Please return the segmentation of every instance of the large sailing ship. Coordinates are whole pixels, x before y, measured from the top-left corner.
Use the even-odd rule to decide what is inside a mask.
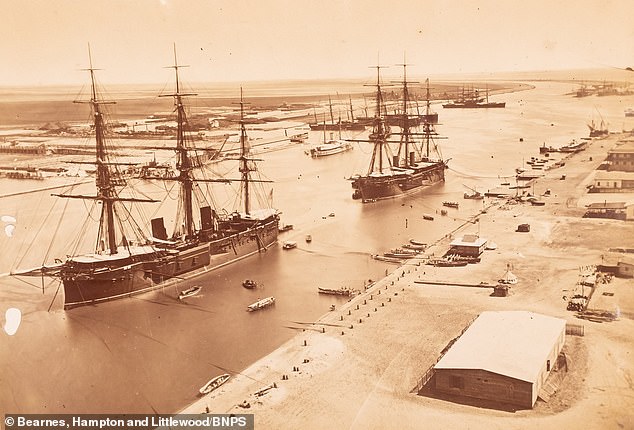
[[[485,91],[485,97],[481,96],[479,89],[465,89],[463,86],[462,93],[458,97],[449,103],[443,104],[443,108],[461,108],[465,109],[474,108],[504,108],[506,104],[505,102],[490,102],[488,96],[489,94],[488,87]]]
[[[389,198],[411,193],[444,181],[446,165],[434,140],[437,134],[432,123],[422,122],[422,130],[416,127],[418,115],[411,113],[410,100],[405,64],[404,68],[403,87],[403,105],[399,122],[401,133],[392,133],[386,117],[380,78],[380,66],[377,66],[376,99],[375,114],[372,125],[372,130],[367,140],[359,140],[373,144],[373,152],[367,173],[363,175],[352,176],[353,199],[360,199],[366,202]],[[400,140],[389,140],[391,135],[400,135]],[[397,144],[396,152],[391,148]]]
[[[174,49],[174,69],[176,77],[176,91],[168,95],[174,98],[177,121],[176,146],[172,148],[176,153],[178,174],[162,180],[176,181],[179,186],[178,207],[173,233],[168,235],[162,218],[151,219],[152,236],[146,236],[124,203],[156,202],[156,200],[124,196],[122,190],[127,187],[116,170],[119,163],[112,161],[105,134],[107,128],[101,106],[110,102],[99,99],[95,82],[95,71],[90,60],[91,97],[89,102],[92,107],[96,149],[96,196],[59,194],[59,197],[84,199],[101,203],[97,240],[93,252],[68,256],[64,260],[56,259],[54,264],[46,264],[34,269],[15,271],[13,275],[32,276],[47,276],[60,279],[64,287],[64,309],[125,297],[154,289],[167,283],[207,272],[257,253],[263,252],[277,241],[279,215],[275,209],[253,209],[250,197],[250,185],[256,182],[266,182],[251,177],[256,170],[255,159],[251,158],[244,120],[244,106],[241,93],[240,156],[236,159],[241,177],[237,179],[208,179],[196,177],[194,173],[199,167],[193,146],[187,134],[187,117],[182,98],[193,95],[182,92],[179,79],[179,67]],[[222,216],[213,208],[197,197],[194,188],[205,182],[229,182],[238,181],[241,185],[242,208]],[[194,205],[200,201],[199,214],[194,214]],[[123,228],[127,222],[131,227]]]
[[[326,122],[325,113],[323,122],[319,123],[316,117],[314,123],[309,124],[310,129],[314,131],[337,131],[341,132],[342,130],[357,131],[361,131],[365,130],[365,124],[359,121],[355,120],[352,105],[352,101],[350,98],[350,120],[342,120],[340,115],[337,121],[334,120],[333,107],[331,98],[329,96],[329,103],[330,123]]]

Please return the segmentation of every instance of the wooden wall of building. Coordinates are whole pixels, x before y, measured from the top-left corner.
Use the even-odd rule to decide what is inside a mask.
[[[523,408],[533,408],[533,387],[531,383],[508,377],[480,369],[436,369],[435,376],[435,389],[440,392],[514,405]]]

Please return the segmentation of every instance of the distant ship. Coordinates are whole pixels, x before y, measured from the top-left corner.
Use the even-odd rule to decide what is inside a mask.
[[[461,95],[456,99],[449,103],[443,104],[443,108],[505,108],[505,102],[490,102],[488,98],[488,88],[485,92],[485,97],[481,97],[479,90],[467,90],[463,87]]]
[[[426,100],[425,113],[418,113],[418,105],[417,108],[417,114],[409,117],[408,122],[410,127],[418,126],[424,123],[438,124],[439,117],[437,112],[434,112],[431,108],[431,96],[429,84],[429,79],[426,79]],[[388,124],[402,127],[403,116],[400,112],[396,114],[386,114]]]
[[[342,139],[340,134],[339,139],[335,139],[332,132],[330,133],[330,137],[328,140],[326,137],[326,132],[324,129],[323,136],[323,143],[314,147],[310,149],[310,153],[311,157],[316,158],[332,155],[343,152],[353,149],[352,143]]]
[[[596,125],[594,120],[593,120],[588,124],[587,125],[589,129],[589,137],[593,138],[594,137],[606,137],[609,133],[607,125],[604,121],[605,120],[601,119],[600,124]]]
[[[436,134],[432,124],[423,122],[421,134],[414,132],[414,127],[410,125],[410,102],[408,84],[405,71],[403,81],[403,107],[402,111],[400,140],[388,141],[391,132],[385,117],[385,111],[380,78],[380,66],[377,66],[376,101],[375,115],[373,119],[372,130],[367,140],[358,140],[362,142],[370,142],[373,146],[373,152],[367,173],[362,175],[358,174],[352,177],[353,199],[359,199],[365,202],[394,197],[411,193],[424,188],[444,181],[445,176],[446,162],[442,160],[439,150],[433,139]],[[398,148],[393,151],[390,145],[398,144]],[[390,157],[391,153],[397,154]]]
[[[241,93],[240,154],[238,161],[241,179],[206,179],[195,177],[194,172],[200,168],[191,153],[195,151],[186,132],[187,119],[182,98],[193,95],[182,92],[178,75],[179,67],[174,48],[176,89],[173,95],[178,122],[176,145],[171,149],[176,151],[178,176],[160,179],[178,182],[180,189],[174,232],[168,236],[162,218],[151,219],[152,236],[147,236],[133,218],[133,213],[125,204],[158,202],[150,199],[124,196],[123,190],[129,188],[129,184],[120,184],[122,177],[117,170],[118,165],[129,165],[112,160],[105,138],[106,123],[101,106],[110,102],[100,100],[95,83],[95,70],[90,59],[91,96],[90,103],[93,113],[96,150],[96,195],[81,195],[59,194],[58,197],[100,202],[99,226],[94,250],[90,253],[69,255],[64,260],[56,258],[54,264],[44,264],[40,267],[12,272],[16,276],[48,276],[61,279],[64,287],[64,309],[121,298],[151,290],[170,280],[176,280],[201,274],[263,251],[277,242],[279,215],[275,209],[252,209],[249,186],[252,172],[256,171],[253,159],[249,158],[250,152],[244,124],[244,106]],[[208,182],[225,182],[238,181],[242,183],[243,210],[221,216],[210,206],[199,207],[199,217],[194,218],[194,186]]]
[[[332,101],[329,96],[329,103],[330,121],[329,123],[324,120],[321,124],[317,122],[309,124],[310,129],[314,131],[340,131],[344,130],[359,131],[365,130],[365,123],[355,120],[352,106],[352,102],[350,99],[350,108],[351,120],[343,120],[340,118],[335,123],[332,106]]]

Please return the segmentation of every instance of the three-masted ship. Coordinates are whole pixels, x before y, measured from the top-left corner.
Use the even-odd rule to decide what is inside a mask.
[[[106,125],[101,106],[107,102],[99,99],[95,82],[95,71],[90,60],[91,98],[89,102],[92,107],[96,148],[96,195],[57,195],[64,198],[77,198],[101,202],[98,233],[94,251],[86,254],[68,256],[64,261],[56,259],[54,264],[28,270],[14,271],[14,275],[48,276],[60,278],[64,287],[64,309],[130,296],[151,290],[166,283],[204,273],[266,250],[277,241],[279,214],[274,208],[252,209],[250,185],[256,182],[271,182],[252,178],[256,170],[255,159],[251,159],[244,119],[244,104],[241,93],[240,155],[237,159],[241,176],[236,179],[209,179],[197,177],[194,172],[201,167],[195,154],[196,150],[186,132],[188,123],[183,98],[194,94],[182,93],[178,72],[180,67],[175,59],[176,91],[168,95],[174,98],[177,121],[176,145],[172,148],[176,153],[178,174],[161,180],[177,181],[179,187],[178,206],[173,232],[168,234],[162,218],[151,219],[151,236],[144,235],[142,227],[134,221],[132,212],[122,203],[158,202],[156,200],[124,196],[122,190],[127,187],[116,168],[121,164],[111,161],[105,134]],[[198,214],[193,210],[198,200],[194,191],[201,182],[240,182],[242,207],[230,213],[221,215],[209,205],[198,205]],[[131,228],[123,229],[124,221],[132,224]]]
[[[410,113],[410,100],[405,64],[404,68],[403,87],[403,107],[399,121],[400,133],[392,133],[386,117],[386,111],[382,93],[380,75],[380,66],[377,66],[376,99],[375,114],[372,123],[372,129],[367,140],[360,140],[373,144],[373,150],[367,174],[352,176],[353,199],[359,199],[365,202],[395,197],[411,193],[444,181],[446,164],[434,139],[438,136],[431,122],[425,121],[417,128],[419,115]],[[390,140],[392,136],[400,136],[400,140]],[[398,146],[395,152],[392,146]]]

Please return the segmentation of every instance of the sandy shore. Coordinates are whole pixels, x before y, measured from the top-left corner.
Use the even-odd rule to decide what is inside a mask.
[[[630,280],[616,279],[600,288],[615,294],[608,297],[597,291],[589,307],[618,310],[621,316],[614,322],[599,324],[578,319],[566,309],[565,297],[571,295],[579,276],[579,267],[601,263],[601,257],[609,247],[626,245],[634,236],[634,224],[613,220],[581,218],[585,208],[579,203],[593,172],[619,137],[614,135],[605,140],[592,142],[587,150],[568,158],[564,167],[549,171],[534,184],[536,195],[551,190],[544,207],[493,199],[486,199],[487,210],[479,219],[480,235],[496,243],[498,249],[485,251],[481,263],[459,268],[437,268],[412,261],[398,268],[360,295],[326,315],[275,351],[232,378],[226,385],[181,411],[191,413],[254,413],[256,428],[303,429],[344,428],[469,428],[473,429],[510,428],[633,428],[634,384],[634,341],[634,294]],[[484,310],[528,310],[563,318],[569,322],[585,325],[585,337],[566,336],[566,348],[570,368],[559,390],[547,403],[539,400],[533,410],[507,411],[452,402],[412,393],[424,371],[434,365],[443,349],[473,319]],[[508,297],[490,297],[491,289],[419,284],[415,280],[440,280],[458,282],[494,282],[503,275],[508,263],[519,279]],[[430,251],[438,255],[445,250],[451,237],[444,237]],[[477,224],[467,223],[456,235],[478,232]],[[531,223],[530,233],[514,232],[519,223]],[[256,396],[256,391],[274,385],[262,395]],[[238,406],[246,401],[250,408]]]

